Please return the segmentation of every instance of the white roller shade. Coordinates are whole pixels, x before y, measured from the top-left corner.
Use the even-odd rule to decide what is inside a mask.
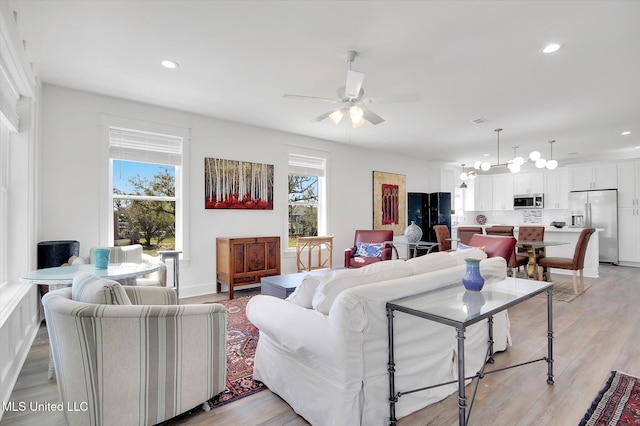
[[[313,157],[303,156],[295,154],[289,154],[288,161],[289,173],[299,175],[324,177],[325,173],[325,159]]]
[[[115,159],[141,162],[159,164],[163,164],[179,166],[182,164],[182,148],[183,138],[172,136],[114,128],[109,128],[109,148],[110,158]]]

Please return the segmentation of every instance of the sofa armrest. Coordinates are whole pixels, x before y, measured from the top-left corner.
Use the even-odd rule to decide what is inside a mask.
[[[385,243],[381,256],[381,260],[391,260],[393,257],[393,246],[386,244]]]
[[[177,305],[178,302],[176,293],[174,289],[163,287],[128,286],[123,286],[123,288],[127,294],[133,305]]]
[[[350,266],[350,262],[352,257],[354,256],[356,249],[355,247],[351,247],[353,248],[348,248],[344,250],[344,267],[347,268]]]
[[[333,375],[338,374],[342,377],[346,374],[343,362],[339,362],[345,358],[341,353],[344,349],[344,344],[340,342],[337,336],[328,322],[327,316],[317,311],[299,306],[287,301],[272,296],[258,295],[252,298],[247,305],[246,311],[248,319],[260,330],[261,337],[265,336],[293,356],[308,364],[316,365],[324,370],[329,369]]]

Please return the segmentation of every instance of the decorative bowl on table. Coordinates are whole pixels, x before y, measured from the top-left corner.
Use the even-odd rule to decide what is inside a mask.
[[[566,222],[561,222],[553,221],[552,223],[551,221],[551,226],[555,227],[556,228],[564,228],[562,227],[566,226]]]

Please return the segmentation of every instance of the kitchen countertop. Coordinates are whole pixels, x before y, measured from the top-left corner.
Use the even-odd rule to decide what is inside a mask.
[[[562,228],[558,228],[551,226],[545,226],[545,232],[550,232],[573,233],[579,233],[585,228],[577,227],[572,227],[566,226]],[[452,226],[452,228],[456,228],[470,226],[480,227],[484,229],[493,226],[509,226],[511,225],[495,224],[487,224],[483,225],[471,224],[460,224]],[[526,225],[518,225],[514,226],[514,231],[518,230],[520,226],[544,226],[540,224],[530,224]],[[604,228],[596,228],[596,232],[600,232],[604,231]]]

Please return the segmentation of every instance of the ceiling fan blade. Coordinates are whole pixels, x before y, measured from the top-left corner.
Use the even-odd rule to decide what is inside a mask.
[[[360,107],[362,110],[364,119],[375,125],[379,124],[385,121],[383,118],[364,107]]]
[[[313,122],[319,122],[329,117],[332,113],[336,111],[335,109],[334,109],[322,114],[319,116],[312,119],[310,120]]]
[[[381,97],[374,97],[364,99],[359,103],[367,105],[390,103],[415,102],[419,102],[421,99],[421,93],[414,93],[412,94],[403,94],[393,95]]]
[[[345,95],[350,99],[356,99],[360,93],[365,75],[364,73],[356,72],[358,71],[348,70],[347,73],[347,79],[345,91]]]
[[[293,99],[307,100],[320,101],[334,103],[339,102],[335,99],[321,97],[307,96],[302,95],[284,94],[282,98]]]

